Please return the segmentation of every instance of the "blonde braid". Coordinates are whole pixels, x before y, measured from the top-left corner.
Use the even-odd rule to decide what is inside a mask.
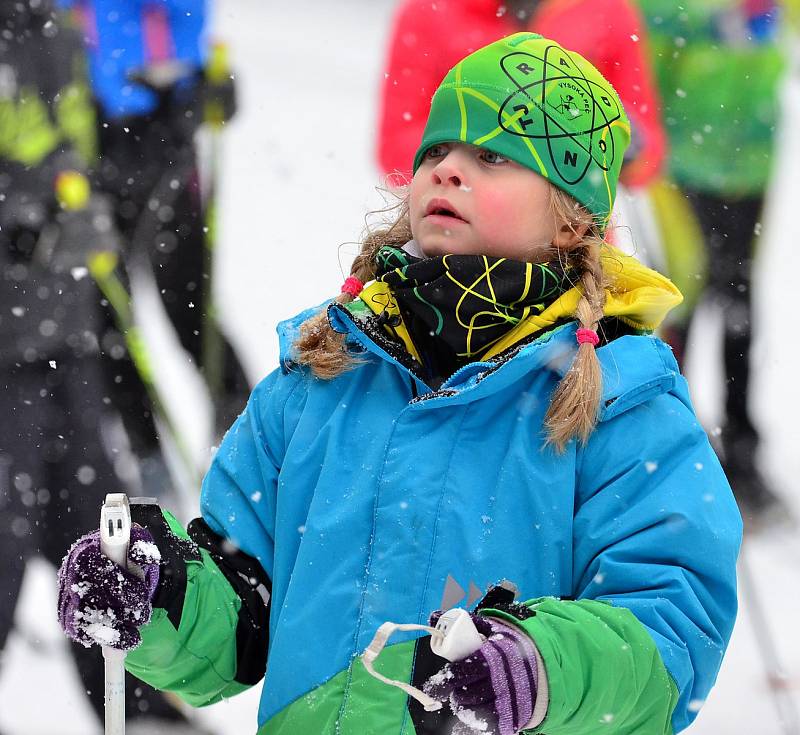
[[[345,336],[333,330],[327,316],[327,310],[324,309],[300,325],[300,335],[293,345],[295,352],[294,362],[310,367],[315,376],[322,379],[334,378],[353,366],[356,361],[345,345]],[[387,226],[369,233],[364,239],[359,253],[352,262],[350,275],[365,283],[375,278],[375,255],[384,245],[403,245],[412,238],[407,204],[404,200],[398,207],[398,215],[394,222]],[[346,305],[355,298],[348,293],[340,293],[332,302]]]
[[[602,391],[602,375],[594,344],[583,343],[578,346],[577,353],[569,370],[557,387],[545,418],[545,425],[548,431],[548,443],[554,444],[560,453],[571,438],[576,437],[585,442],[595,427]],[[581,245],[571,252],[569,259],[580,277],[578,286],[582,294],[574,313],[580,328],[596,331],[603,312],[606,296],[603,270],[599,259],[603,240],[596,229],[585,236]]]

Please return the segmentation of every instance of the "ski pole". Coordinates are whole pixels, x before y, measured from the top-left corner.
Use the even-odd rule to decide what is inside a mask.
[[[108,493],[101,510],[100,521],[101,552],[119,566],[140,576],[141,572],[135,565],[128,565],[128,551],[130,539],[131,521],[128,499],[124,493]],[[124,662],[127,652],[103,645],[102,650],[104,659],[105,675],[105,735],[125,735],[125,675]]]
[[[204,285],[205,292],[201,350],[203,370],[213,401],[217,401],[223,396],[224,347],[219,320],[219,315],[214,293],[214,264],[218,230],[217,203],[217,187],[221,176],[221,136],[225,122],[232,116],[235,104],[232,97],[227,101],[212,98],[205,103],[204,119],[209,129],[209,159],[208,184],[205,198]],[[228,88],[232,92],[230,67],[227,45],[217,41],[211,47],[206,70],[207,83],[216,88]]]
[[[193,486],[199,486],[199,477],[190,449],[183,440],[176,423],[162,398],[161,393],[155,381],[155,372],[141,331],[135,321],[131,304],[131,297],[123,284],[118,272],[119,260],[117,254],[112,252],[95,252],[88,259],[89,271],[110,307],[118,329],[123,336],[129,355],[150,399],[154,411],[176,448],[185,472]]]
[[[777,713],[782,732],[786,735],[795,735],[800,732],[800,718],[795,702],[787,686],[785,670],[778,655],[778,649],[759,595],[748,559],[745,540],[740,553],[739,568],[745,593],[749,599],[750,614],[753,625],[754,633],[764,669],[765,676]]]

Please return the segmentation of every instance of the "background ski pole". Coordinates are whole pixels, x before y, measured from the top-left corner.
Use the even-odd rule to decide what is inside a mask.
[[[779,658],[777,646],[761,601],[749,563],[747,546],[749,541],[745,540],[739,555],[739,570],[748,605],[758,649],[760,653],[769,690],[772,695],[782,732],[786,735],[797,735],[800,731],[800,717],[792,695],[787,686],[786,671]]]
[[[205,292],[204,305],[205,309],[202,333],[202,363],[206,381],[213,400],[218,401],[223,395],[224,346],[219,323],[219,315],[215,301],[213,276],[215,251],[218,234],[217,205],[216,191],[221,173],[220,157],[221,136],[224,125],[234,114],[236,102],[230,67],[227,44],[216,41],[211,48],[205,72],[207,86],[220,94],[210,94],[204,108],[204,121],[208,124],[209,156],[206,191],[204,197],[205,223],[204,254]]]
[[[89,183],[85,176],[75,171],[64,171],[58,177],[55,184],[56,196],[62,208],[62,215],[71,214],[79,221],[93,224],[88,229],[84,228],[73,233],[73,237],[84,241],[83,261],[79,264],[87,268],[109,307],[116,325],[124,340],[131,360],[150,400],[157,421],[166,432],[178,455],[186,481],[191,488],[198,488],[201,478],[190,451],[185,443],[156,383],[153,362],[148,353],[146,343],[134,315],[131,296],[126,285],[127,278],[119,253],[121,247],[114,233],[97,230],[94,222],[111,218],[111,212],[102,208],[103,199],[93,196]],[[36,246],[40,258],[50,258],[55,246],[55,242]]]
[[[141,571],[133,565],[128,565],[128,551],[130,539],[131,520],[128,499],[124,493],[107,494],[101,510],[100,523],[101,552],[117,565],[141,576]],[[125,674],[124,663],[126,652],[105,645],[102,649],[105,666],[105,735],[125,735]]]
[[[129,354],[152,403],[154,412],[177,450],[184,471],[191,487],[198,487],[201,479],[190,450],[186,444],[161,395],[155,380],[154,369],[146,348],[144,338],[134,319],[130,295],[126,289],[118,272],[118,257],[116,253],[108,252],[99,252],[91,255],[88,261],[88,269],[106,300],[110,306],[118,328],[123,336]]]

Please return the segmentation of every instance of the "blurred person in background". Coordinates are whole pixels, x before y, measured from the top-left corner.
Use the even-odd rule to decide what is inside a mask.
[[[779,111],[778,89],[786,64],[786,48],[781,32],[781,8],[772,0],[689,0],[678,5],[671,0],[639,0],[649,26],[654,62],[663,99],[663,114],[670,144],[669,175],[686,196],[700,229],[703,251],[695,259],[682,257],[689,272],[669,272],[677,282],[701,279],[691,302],[711,302],[722,313],[725,390],[723,420],[717,448],[745,519],[751,527],[774,518],[788,518],[788,510],[758,468],[759,433],[749,412],[750,360],[752,325],[752,268],[760,233],[760,218],[774,158],[774,137]],[[683,319],[672,323],[665,334],[680,360],[684,355],[693,309],[682,311]],[[680,261],[686,239],[665,237],[668,260]],[[665,214],[673,220],[680,215],[677,210]]]
[[[409,180],[412,161],[426,121],[432,94],[451,66],[461,57],[487,43],[519,30],[529,30],[555,40],[583,55],[607,78],[619,95],[631,120],[632,139],[621,177],[622,184],[633,187],[643,187],[657,176],[665,156],[665,136],[658,113],[659,103],[644,38],[646,31],[635,4],[628,0],[444,0],[434,3],[424,0],[401,0],[392,25],[381,99],[377,153],[379,165],[393,186]]]
[[[0,651],[10,634],[28,559],[39,554],[57,567],[75,533],[98,526],[100,504],[107,493],[127,490],[114,468],[114,453],[102,431],[109,412],[107,374],[102,367],[99,340],[104,325],[100,289],[91,274],[114,268],[119,240],[108,199],[91,188],[89,164],[96,156],[96,125],[80,35],[71,30],[48,0],[0,0],[0,413],[5,417],[0,436]],[[173,726],[185,719],[161,694],[131,677],[127,688],[131,733],[159,733],[159,720]],[[103,656],[73,644],[70,649],[96,715],[102,719],[104,694]]]
[[[244,407],[250,388],[243,369],[229,341],[221,333],[213,304],[211,273],[215,232],[213,178],[202,190],[196,136],[203,123],[209,123],[215,134],[234,112],[233,82],[221,47],[209,47],[206,24],[208,4],[203,0],[61,0],[61,4],[73,9],[82,26],[89,59],[90,79],[98,110],[100,159],[98,181],[114,202],[116,221],[124,239],[123,257],[129,267],[152,272],[165,309],[181,343],[203,375],[213,402],[215,432],[218,437]],[[165,474],[152,414],[154,407],[122,336],[110,325],[105,338],[107,350],[117,358],[109,365],[115,386],[114,400],[122,412],[133,449],[142,461],[142,475],[148,495],[160,495]]]

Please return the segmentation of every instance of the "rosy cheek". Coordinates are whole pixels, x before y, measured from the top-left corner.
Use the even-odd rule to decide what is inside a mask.
[[[505,231],[520,219],[521,211],[516,201],[506,193],[498,191],[486,190],[481,194],[480,201],[476,201],[476,207],[483,221],[492,222],[492,229],[499,234]]]
[[[512,212],[518,207],[518,198],[501,188],[494,188],[486,187],[480,194],[477,202],[479,206],[485,210],[505,213]]]

